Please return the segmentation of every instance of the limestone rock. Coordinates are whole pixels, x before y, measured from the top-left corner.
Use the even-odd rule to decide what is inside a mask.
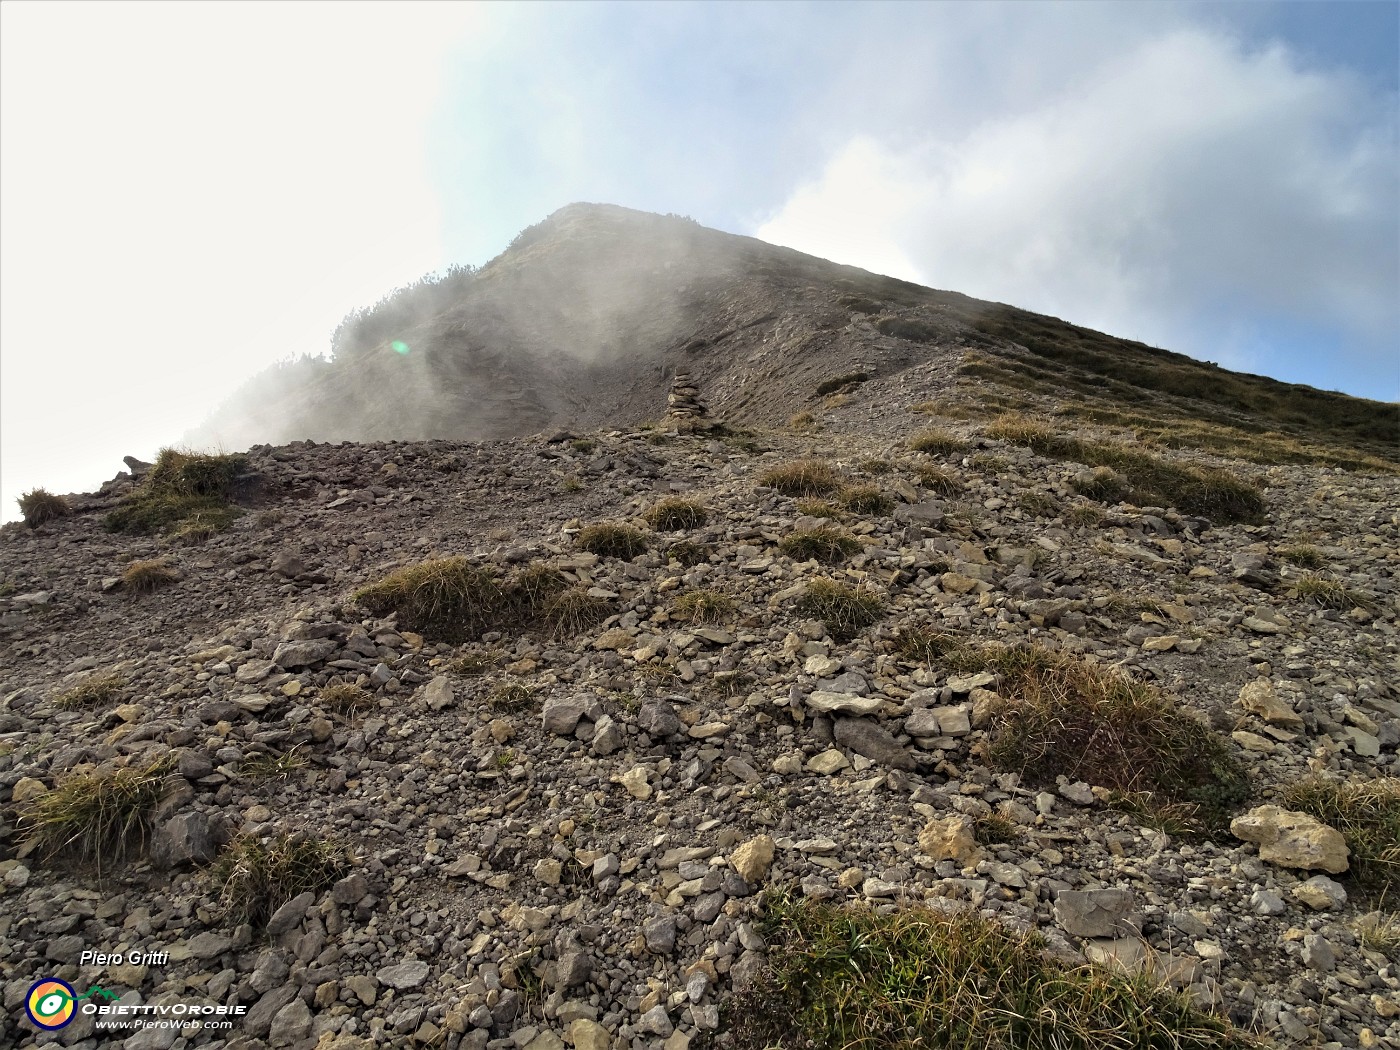
[[[1240,689],[1238,697],[1239,702],[1244,710],[1257,716],[1267,723],[1289,729],[1302,729],[1304,724],[1303,720],[1294,709],[1279,697],[1272,683],[1266,679],[1256,679],[1247,683]]]
[[[1334,874],[1347,871],[1349,850],[1341,833],[1307,814],[1264,804],[1231,821],[1231,832],[1240,839],[1260,844],[1260,859],[1283,867],[1326,871]]]
[[[1109,938],[1130,935],[1140,925],[1133,918],[1133,898],[1130,891],[1122,889],[1097,889],[1084,891],[1064,890],[1057,896],[1054,912],[1057,923],[1068,933],[1074,936],[1093,938]]]
[[[922,852],[935,860],[952,860],[962,866],[970,864],[979,854],[979,848],[975,838],[973,821],[969,817],[959,815],[940,819],[936,818],[929,821],[918,836],[918,846]]]
[[[774,840],[770,835],[762,834],[750,839],[733,850],[729,856],[730,865],[750,886],[755,886],[763,881],[766,877],[774,859],[776,845]]]

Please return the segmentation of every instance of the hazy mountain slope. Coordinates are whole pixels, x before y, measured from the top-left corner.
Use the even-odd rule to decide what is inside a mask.
[[[930,397],[949,384],[955,366],[1004,385],[1221,423],[1277,430],[1312,442],[1341,443],[1373,453],[1393,451],[1400,421],[1395,407],[1249,376],[1012,308],[925,288],[671,218],[611,206],[575,204],[523,232],[507,251],[481,269],[393,294],[338,331],[333,360],[273,368],[236,393],[191,440],[230,448],[296,439],[475,439],[517,435],[562,427],[634,424],[661,416],[671,375],[678,367],[691,370],[717,414],[733,424],[777,424],[812,404],[819,383],[852,372],[883,380],[923,367]]]

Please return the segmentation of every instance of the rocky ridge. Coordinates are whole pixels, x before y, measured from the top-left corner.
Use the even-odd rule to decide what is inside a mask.
[[[6,1006],[0,1040],[13,1045],[119,1046],[88,1017],[39,1040],[21,1017],[26,989],[44,975],[117,989],[124,1003],[199,1001],[248,1007],[231,1033],[135,1033],[123,1046],[587,1048],[696,1047],[716,1038],[726,997],[764,966],[756,894],[789,883],[809,898],[944,902],[1041,929],[1064,957],[1148,969],[1281,1044],[1400,1048],[1400,962],[1360,943],[1356,921],[1373,904],[1350,893],[1336,841],[1269,803],[1307,774],[1396,777],[1400,700],[1396,690],[1400,480],[1295,464],[1259,468],[1176,451],[1257,477],[1269,503],[1265,524],[1227,526],[1165,508],[1097,504],[1075,493],[1079,467],[986,437],[979,422],[946,422],[967,447],[932,457],[906,451],[922,421],[909,408],[941,388],[906,375],[862,384],[827,412],[821,433],[691,434],[647,428],[505,441],[258,446],[249,451],[250,507],[227,531],[191,544],[104,533],[101,517],[137,482],[123,475],[42,528],[0,531],[2,889],[0,940]],[[923,624],[971,638],[1038,641],[1156,683],[1229,735],[1250,772],[1254,806],[1218,841],[1174,837],[1110,806],[1103,788],[1071,778],[1037,787],[981,761],[997,680],[906,661],[890,644],[900,630]],[[397,567],[451,554],[505,567],[548,563],[609,607],[608,619],[576,635],[497,633],[452,646],[357,610],[353,590]],[[25,852],[18,824],[25,805],[77,770],[135,765],[168,754],[177,764],[145,858],[95,877]],[[233,837],[287,828],[332,835],[351,846],[357,863],[329,889],[285,901],[263,930],[219,914],[207,866]],[[893,511],[840,514],[860,550],[838,567],[795,561],[777,548],[786,535],[827,520],[755,481],[765,467],[816,454],[889,497]],[[651,536],[651,550],[628,561],[579,551],[572,537],[596,520],[632,521],[665,494],[683,494],[708,508],[706,524]],[[795,600],[814,577],[856,582],[888,600],[882,619],[847,642],[794,611]],[[1362,604],[1333,610],[1291,595],[1297,571],[1278,552],[1311,543]],[[164,557],[180,580],[152,594],[129,594],[118,582],[126,562]],[[732,597],[736,612],[713,623],[688,623],[674,600],[703,587]],[[60,694],[98,674],[119,676],[119,695],[88,709],[57,704]],[[78,966],[80,950],[166,951],[161,965]],[[361,685],[373,706],[344,713],[320,700],[335,683]],[[979,843],[975,821],[995,813],[1016,829],[1006,842]],[[919,465],[937,462],[957,490],[922,488]],[[522,686],[529,700],[503,703],[501,686]]]

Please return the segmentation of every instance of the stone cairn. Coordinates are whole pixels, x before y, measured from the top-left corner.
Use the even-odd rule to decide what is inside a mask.
[[[667,424],[693,426],[708,414],[708,407],[700,400],[698,388],[694,384],[688,371],[677,370],[668,398]]]

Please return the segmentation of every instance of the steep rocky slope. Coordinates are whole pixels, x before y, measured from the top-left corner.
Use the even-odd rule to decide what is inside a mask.
[[[1058,957],[1148,971],[1243,1028],[1287,1045],[1400,1048],[1400,960],[1380,921],[1395,911],[1356,848],[1322,826],[1280,849],[1278,804],[1311,776],[1394,791],[1400,742],[1400,481],[1381,441],[1333,419],[1307,425],[1162,390],[1148,406],[1093,391],[1091,361],[1063,366],[1086,387],[1048,391],[1027,343],[1001,342],[937,311],[897,316],[839,302],[796,269],[772,276],[811,300],[808,314],[742,328],[771,293],[720,273],[735,332],[718,329],[605,408],[662,420],[673,369],[683,360],[716,425],[626,426],[498,440],[255,445],[232,492],[242,513],[220,532],[208,517],[153,536],[107,531],[106,518],[151,484],[141,463],[39,528],[0,528],[0,944],[4,1046],[259,1047],[685,1048],[727,1043],[734,999],[776,956],[761,910],[765,890],[893,910],[917,902],[1041,930]],[[1201,801],[1224,809],[1223,821],[1198,821],[1087,773],[1101,742],[1051,753],[1037,768],[1012,769],[994,747],[1019,697],[998,646],[1027,646],[1145,687],[1213,730],[1244,781]],[[395,571],[454,556],[500,580],[566,586],[578,605],[549,624],[505,616],[477,632],[385,611],[359,591]],[[124,857],[106,853],[98,870],[34,839],[47,802],[86,776],[152,768],[159,792]],[[123,1006],[192,1003],[245,1009],[230,1029],[111,1031],[84,1012],[55,1035],[38,1035],[23,1013],[30,987],[46,976],[112,992]],[[239,901],[237,865],[285,835],[333,847],[328,878]],[[840,624],[808,600],[818,580],[846,584],[875,605],[869,624]],[[812,458],[833,469],[838,487],[827,495],[785,496],[768,470]],[[647,544],[627,557],[584,550],[586,527],[629,523]],[[669,495],[694,501],[705,519],[670,523],[647,512]],[[932,343],[883,334],[898,321],[948,325]],[[783,336],[833,344],[806,373]],[[776,393],[748,400],[733,378],[747,370]],[[155,560],[167,570],[142,591],[130,563]],[[145,960],[82,962],[83,950],[145,953]],[[833,565],[802,533],[839,537]]]

